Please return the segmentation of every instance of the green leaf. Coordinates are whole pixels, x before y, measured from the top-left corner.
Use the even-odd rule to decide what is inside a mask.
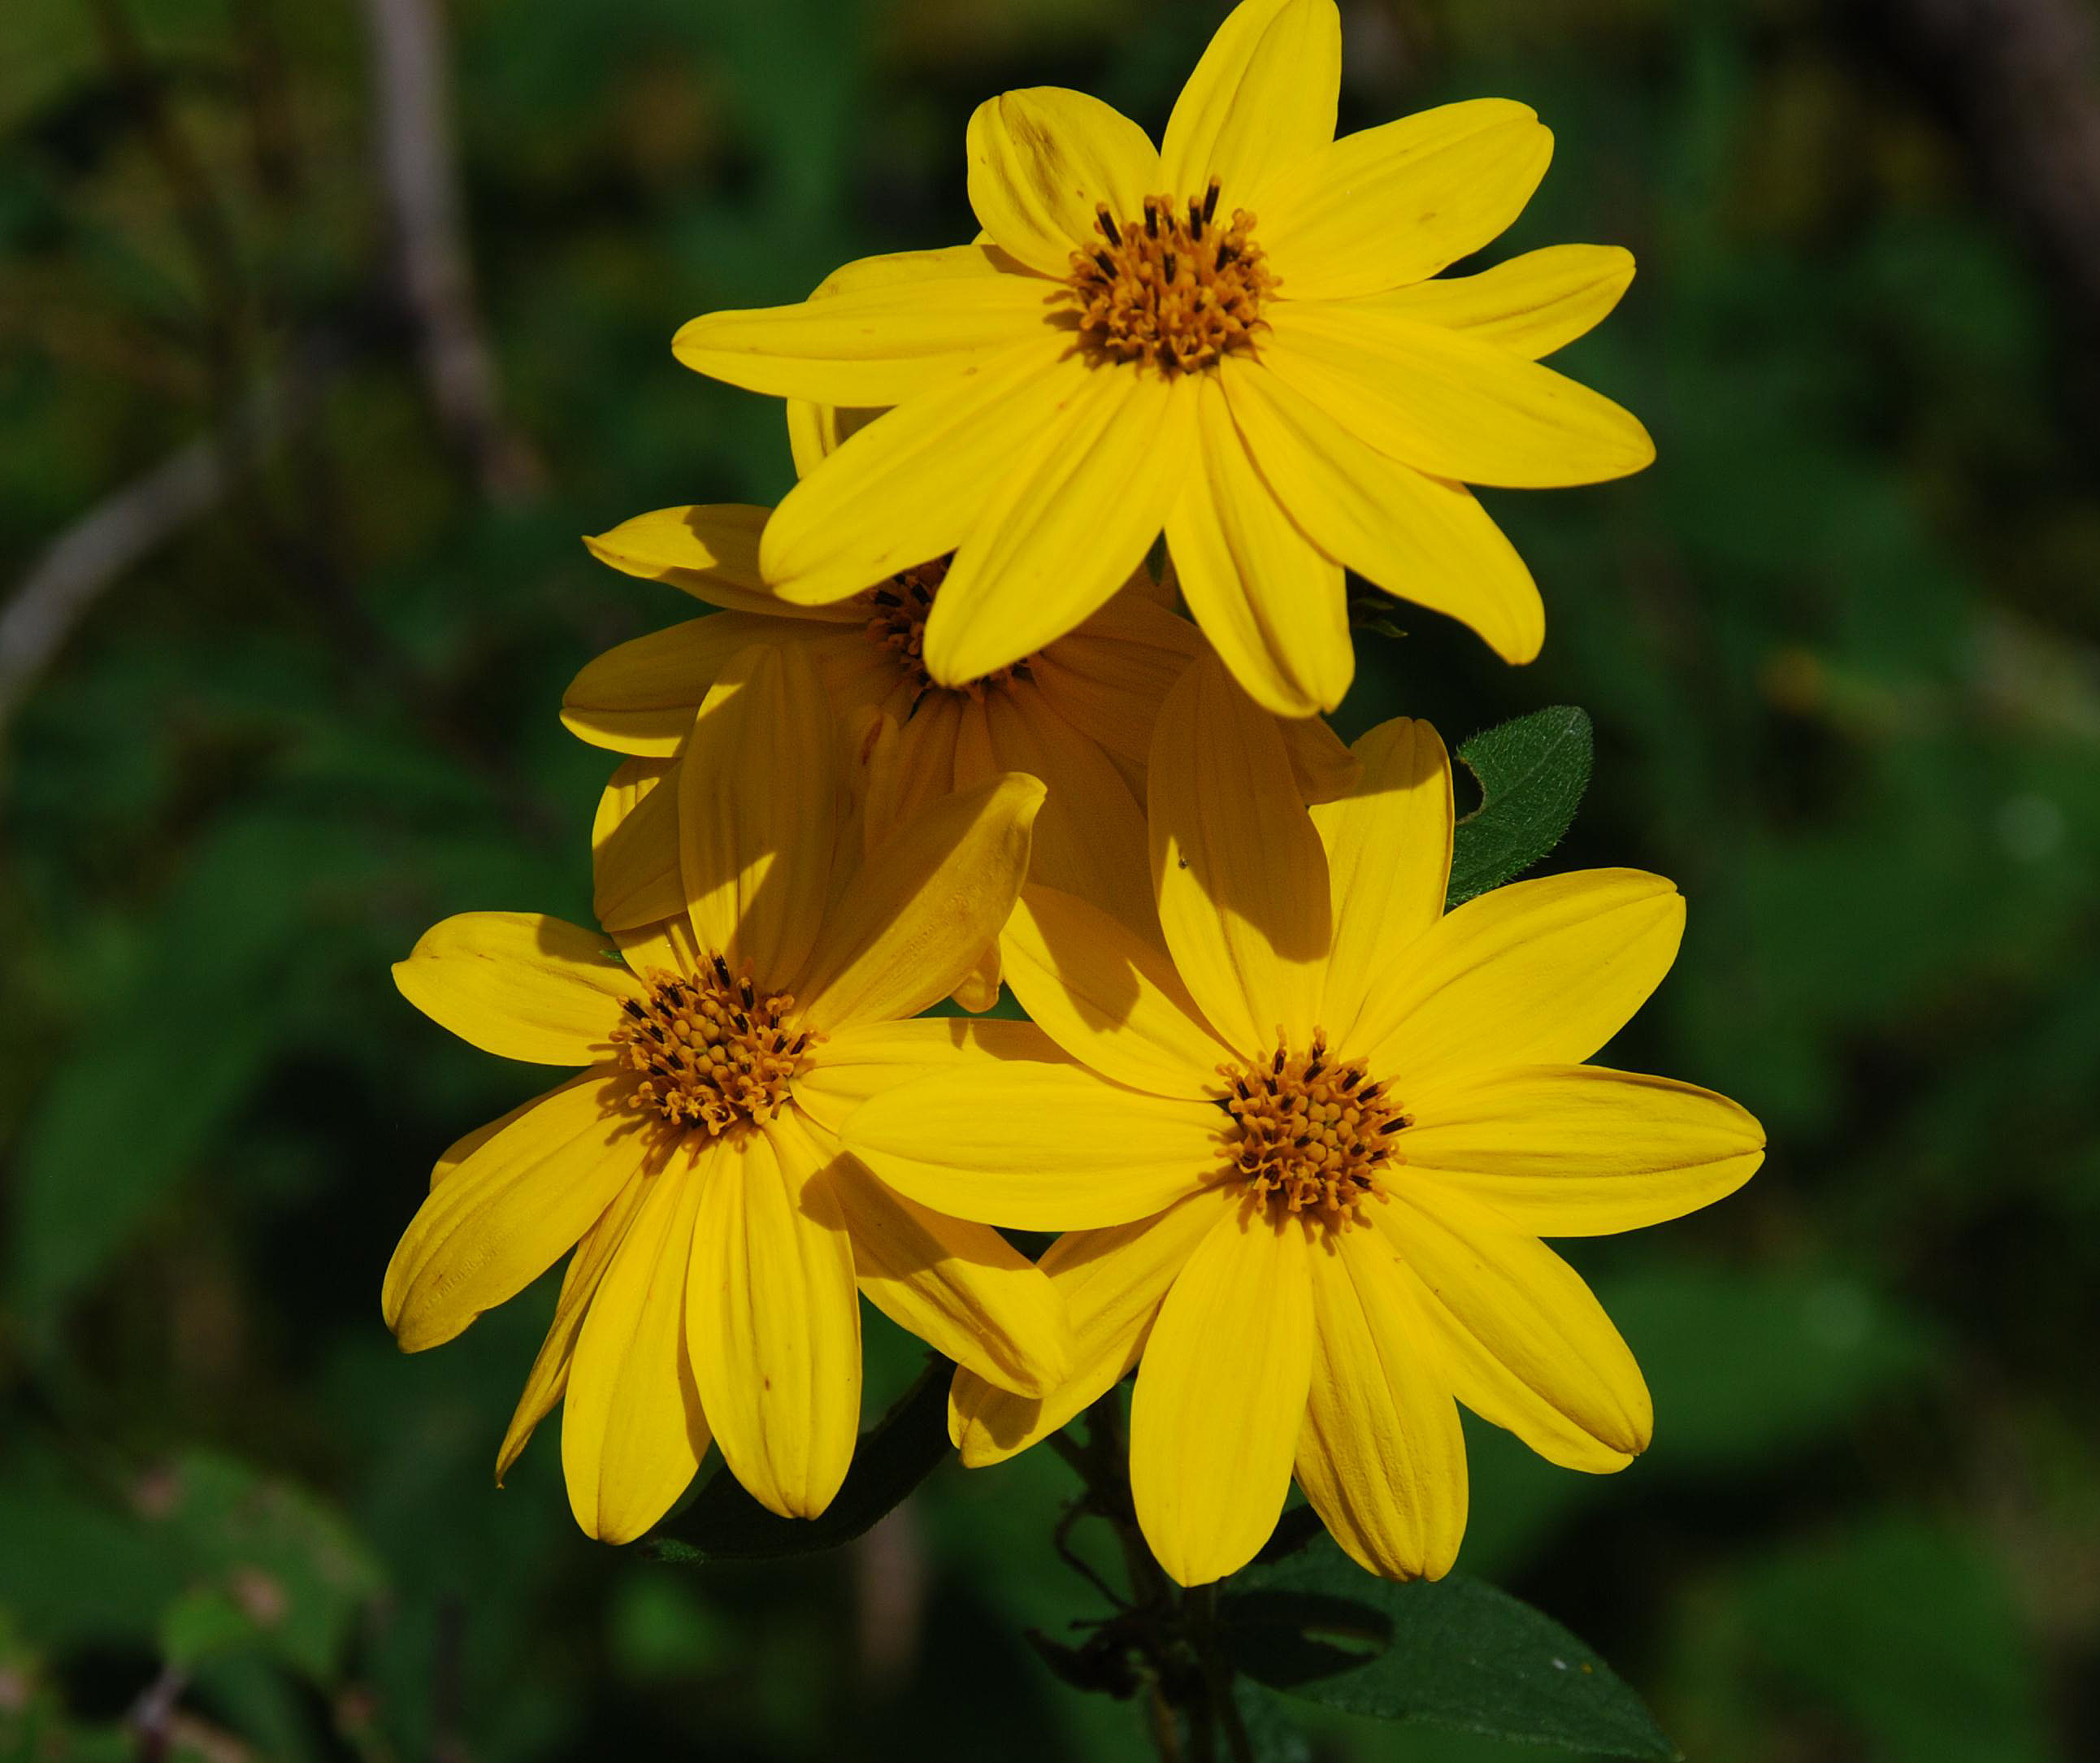
[[[288,1664],[317,1684],[335,1683],[360,1608],[386,1588],[382,1569],[338,1509],[307,1489],[227,1457],[201,1451],[187,1453],[107,1487],[66,1460],[36,1451],[20,1453],[0,1482],[0,1609],[11,1608],[47,1644],[153,1646],[172,1664],[187,1669],[207,1659],[243,1653]]]
[[[1352,629],[1370,632],[1392,640],[1405,640],[1410,633],[1393,618],[1394,603],[1383,594],[1367,594],[1353,597],[1348,604],[1348,618]]]
[[[1399,1584],[1369,1576],[1326,1536],[1282,1560],[1259,1562],[1228,1583],[1220,1610],[1228,1650],[1238,1670],[1274,1689],[1350,1712],[1392,1721],[1416,1721],[1489,1736],[1619,1756],[1670,1759],[1679,1755],[1639,1699],[1591,1650],[1548,1617],[1492,1587],[1461,1577]]]
[[[330,1683],[348,1645],[359,1607],[383,1587],[381,1571],[339,1513],[315,1496],[287,1481],[265,1477],[230,1459],[195,1451],[183,1457],[142,1499],[142,1521],[150,1532],[158,1528],[193,1575],[185,1592],[163,1611],[159,1628],[162,1651],[170,1664],[187,1668],[209,1657],[233,1652],[264,1653],[300,1670],[315,1682]]]
[[[1234,1711],[1246,1739],[1251,1763],[1312,1763],[1316,1754],[1311,1739],[1293,1720],[1276,1695],[1237,1674],[1231,1687]]]
[[[142,1231],[170,1192],[202,1163],[281,1047],[285,988],[298,979],[321,890],[353,886],[377,856],[355,831],[305,816],[263,812],[229,821],[203,842],[160,907],[137,970],[88,1011],[24,1134],[17,1164],[10,1275],[14,1300],[26,1315],[46,1315],[97,1274]]]
[[[1483,800],[1455,828],[1453,864],[1446,903],[1450,908],[1510,880],[1544,858],[1565,835],[1591,775],[1593,754],[1592,727],[1586,712],[1577,707],[1557,705],[1513,720],[1473,736],[1459,749],[1458,757],[1478,781]]]
[[[695,1500],[643,1544],[644,1553],[660,1561],[699,1564],[716,1561],[773,1559],[814,1553],[837,1547],[862,1535],[901,1502],[943,1460],[951,1448],[946,1428],[947,1389],[953,1367],[937,1358],[876,1425],[861,1436],[846,1481],[824,1513],[814,1520],[786,1519],[758,1505],[724,1466],[715,1474]]]

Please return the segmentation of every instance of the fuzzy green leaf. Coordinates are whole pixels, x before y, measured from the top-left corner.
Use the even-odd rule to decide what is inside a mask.
[[[1489,1585],[1461,1577],[1399,1584],[1371,1577],[1325,1536],[1281,1559],[1259,1562],[1228,1583],[1220,1608],[1227,1649],[1237,1668],[1273,1689],[1357,1714],[1617,1756],[1670,1760],[1679,1755],[1638,1697],[1592,1651],[1550,1618]]]
[[[1591,775],[1593,751],[1592,727],[1588,714],[1578,707],[1555,706],[1519,718],[1477,735],[1461,745],[1457,756],[1478,781],[1483,800],[1456,828],[1447,909],[1511,879],[1543,859],[1565,835]]]

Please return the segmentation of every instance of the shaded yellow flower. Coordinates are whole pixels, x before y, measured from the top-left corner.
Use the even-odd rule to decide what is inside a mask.
[[[942,798],[871,846],[842,820],[845,756],[816,671],[799,649],[756,646],[726,660],[697,715],[679,826],[685,910],[668,922],[615,934],[621,960],[598,932],[532,914],[474,912],[437,925],[394,971],[403,994],[435,1021],[491,1054],[583,1071],[448,1151],[386,1275],[383,1311],[406,1350],[438,1345],[522,1289],[573,1247],[555,1318],[498,1458],[499,1478],[555,1402],[565,1399],[561,1452],[572,1510],[587,1533],[622,1542],[647,1529],[686,1487],[712,1439],[740,1482],[774,1512],[809,1517],[823,1510],[844,1478],[858,1436],[861,1376],[858,1290],[900,1324],[1000,1387],[1040,1392],[1062,1376],[1068,1343],[1061,1301],[1046,1277],[982,1223],[960,1222],[893,1191],[836,1144],[844,1114],[885,1085],[969,1054],[1046,1057],[1051,1044],[1026,1023],[908,1021],[968,973],[1008,914],[1024,874],[1043,785],[1013,772]]]
[[[755,640],[795,644],[810,658],[833,709],[847,725],[876,714],[897,725],[894,743],[882,756],[885,814],[911,819],[933,798],[1012,770],[1037,776],[1048,793],[1034,828],[1030,874],[1048,885],[1088,895],[1132,924],[1152,915],[1144,878],[1143,769],[1159,703],[1175,678],[1207,647],[1193,625],[1166,608],[1172,593],[1140,563],[1123,590],[1074,629],[1012,663],[951,687],[934,683],[924,665],[923,633],[945,589],[945,557],[902,572],[846,599],[809,608],[779,599],[765,587],[756,561],[765,509],[726,504],[673,508],[641,515],[588,542],[594,555],[624,572],[674,585],[721,611],[620,645],[586,665],[565,692],[562,721],[580,738],[641,762],[619,771],[598,831],[595,912],[608,929],[642,926],[682,909],[677,853],[675,775],[698,709],[727,658]],[[1295,723],[1286,737],[1307,799],[1324,799],[1347,789],[1355,771],[1346,749],[1323,722]],[[871,414],[800,404],[790,409],[790,430],[798,466],[810,470]],[[833,277],[818,297],[856,284],[851,274]],[[965,991],[965,1001],[981,1009],[992,998]]]
[[[870,261],[852,286],[793,307],[704,315],[681,329],[673,347],[686,365],[748,390],[831,404],[896,407],[850,438],[783,502],[764,533],[759,562],[783,598],[821,606],[938,555],[955,559],[924,638],[928,672],[945,685],[984,677],[1073,629],[1112,595],[1163,529],[1192,615],[1251,695],[1278,714],[1304,715],[1339,702],[1354,668],[1342,571],[1468,623],[1508,661],[1529,661],[1541,647],[1543,611],[1529,572],[1465,484],[1538,487],[1597,482],[1640,469],[1653,457],[1646,431],[1619,407],[1538,362],[1603,318],[1631,277],[1630,256],[1610,247],[1555,246],[1462,278],[1432,279],[1504,231],[1544,175],[1551,138],[1525,106],[1494,99],[1452,104],[1335,140],[1340,29],[1334,0],[1244,0],[1221,25],[1174,108],[1161,146],[1100,100],[1057,87],[1011,91],[979,107],[967,131],[968,195],[984,233],[975,244]]]
[[[930,682],[919,651],[927,612],[941,590],[942,563],[923,565],[848,599],[806,610],[774,600],[757,577],[754,550],[764,510],[700,506],[643,515],[589,542],[596,555],[628,572],[664,581],[724,610],[623,643],[587,665],[564,693],[563,722],[585,741],[642,760],[620,782],[673,778],[671,789],[645,793],[638,811],[601,849],[595,909],[609,929],[646,923],[678,908],[674,783],[698,709],[728,659],[756,640],[792,646],[807,656],[833,709],[848,727],[875,713],[895,722],[893,812],[909,818],[934,798],[1014,769],[1038,776],[1049,792],[1033,833],[1034,871],[1065,887],[1141,913],[1143,844],[1142,776],[1153,718],[1165,692],[1202,645],[1195,628],[1157,603],[1145,577],[1071,633],[988,677],[950,689]],[[1347,763],[1335,741],[1330,763]]]
[[[1586,1285],[1539,1238],[1612,1233],[1678,1217],[1734,1191],[1762,1161],[1762,1129],[1735,1103],[1692,1085],[1584,1065],[1629,1019],[1670,967],[1682,935],[1683,900],[1668,881],[1636,871],[1594,870],[1511,884],[1445,912],[1453,822],[1449,759],[1429,726],[1399,718],[1364,736],[1356,792],[1307,812],[1295,799],[1276,731],[1207,662],[1185,674],[1161,712],[1150,762],[1150,837],[1158,934],[1136,935],[1076,896],[1029,888],[1003,941],[1008,983],[1068,1060],[999,1063],[981,1058],[874,1098],[847,1120],[842,1138],[887,1180],[921,1203],[1026,1229],[1070,1229],[1042,1263],[1065,1297],[1075,1338],[1071,1376],[1048,1398],[1013,1396],[959,1374],[951,1420],[966,1463],[992,1463],[1044,1437],[1136,1367],[1130,1465],[1138,1518],[1161,1563],[1185,1584],[1211,1581],[1244,1565],[1271,1533],[1294,1475],[1339,1544],[1387,1576],[1440,1575],[1454,1559],[1467,1511],[1460,1403],[1560,1465],[1597,1473],[1621,1468],[1650,1440],[1651,1403],[1637,1364]]]

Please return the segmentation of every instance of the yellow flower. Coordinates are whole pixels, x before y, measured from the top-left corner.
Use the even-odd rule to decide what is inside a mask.
[[[893,1191],[836,1144],[843,1115],[885,1085],[971,1053],[1046,1057],[1050,1044],[1026,1023],[906,1021],[955,986],[1006,919],[1025,873],[1041,783],[1012,772],[937,801],[871,850],[841,822],[844,756],[817,673],[798,649],[753,647],[726,661],[699,713],[679,828],[686,911],[671,922],[615,935],[624,963],[594,931],[528,913],[470,913],[437,925],[394,971],[403,994],[438,1023],[491,1054],[584,1071],[448,1151],[386,1272],[384,1315],[407,1350],[439,1345],[527,1285],[573,1245],[557,1315],[498,1459],[498,1478],[565,1390],[561,1454],[573,1512],[587,1533],[622,1542],[647,1529],[686,1487],[712,1438],[739,1482],[774,1512],[809,1517],[823,1510],[844,1478],[858,1434],[861,1372],[857,1288],[887,1315],[998,1386],[1040,1392],[1062,1376],[1068,1343],[1061,1301],[1046,1278],[983,1223],[960,1222]]]
[[[1275,713],[1301,716],[1339,703],[1353,672],[1343,569],[1470,625],[1508,661],[1529,661],[1542,641],[1542,611],[1530,574],[1464,484],[1536,487],[1598,482],[1640,469],[1653,457],[1647,433],[1626,411],[1538,362],[1608,313],[1631,276],[1631,258],[1615,248],[1555,246],[1463,278],[1431,279],[1506,229],[1544,175],[1551,139],[1527,107],[1495,99],[1455,104],[1335,140],[1341,42],[1334,0],[1245,0],[1222,24],[1176,105],[1158,151],[1138,126],[1092,97],[1054,87],[1009,92],[980,107],[968,129],[968,193],[984,235],[973,245],[874,260],[852,286],[794,307],[704,315],[681,329],[673,347],[687,366],[744,388],[835,405],[897,407],[854,436],[783,501],[761,541],[762,571],[786,599],[821,606],[938,555],[955,557],[924,651],[931,677],[951,686],[994,672],[1071,630],[1110,597],[1163,528],[1190,611],[1248,692]]]
[[[1586,1285],[1538,1237],[1612,1233],[1680,1216],[1740,1186],[1762,1161],[1762,1129],[1735,1103],[1690,1085],[1584,1065],[1628,1020],[1668,970],[1682,935],[1683,899],[1666,880],[1630,870],[1589,871],[1509,885],[1444,912],[1453,829],[1449,761],[1432,729],[1399,718],[1364,736],[1356,793],[1308,812],[1297,806],[1276,733],[1207,662],[1190,669],[1162,709],[1150,761],[1150,834],[1160,937],[1137,936],[1077,897],[1029,888],[1004,940],[1008,980],[1068,1062],[977,1061],[873,1098],[846,1121],[843,1141],[894,1186],[924,1204],[1026,1229],[1070,1229],[1043,1261],[1065,1297],[1075,1337],[1071,1376],[1047,1399],[1003,1394],[965,1373],[956,1377],[951,1416],[966,1463],[990,1463],[1035,1443],[1136,1367],[1130,1465],[1138,1518],[1161,1563],[1185,1584],[1211,1581],[1244,1565],[1272,1531],[1293,1474],[1341,1545],[1387,1576],[1440,1575],[1453,1562],[1467,1513],[1466,1466],[1454,1398],[1562,1465],[1595,1472],[1619,1469],[1649,1442],[1652,1408],[1639,1368]]]
[[[660,579],[725,609],[621,644],[587,665],[565,692],[562,722],[585,741],[644,761],[620,776],[623,784],[672,777],[672,788],[642,796],[658,808],[636,816],[602,847],[596,911],[608,929],[646,923],[678,908],[674,783],[698,708],[729,658],[756,641],[792,646],[806,655],[833,709],[847,727],[876,712],[898,725],[891,766],[899,787],[893,811],[908,818],[933,798],[1012,769],[1035,775],[1050,792],[1034,828],[1033,869],[1061,887],[1115,899],[1143,870],[1142,764],[1159,700],[1202,644],[1194,628],[1156,603],[1146,577],[1071,633],[991,675],[951,689],[931,683],[918,651],[928,608],[940,591],[941,563],[923,565],[848,599],[809,610],[774,601],[757,578],[754,552],[764,510],[698,506],[643,515],[590,541],[595,554],[628,572]],[[1126,909],[1147,910],[1140,887]]]
[[[924,667],[921,644],[929,612],[944,593],[945,557],[901,572],[845,599],[806,608],[774,597],[759,574],[756,555],[766,510],[731,505],[672,508],[639,516],[587,542],[612,568],[679,588],[721,611],[620,645],[586,665],[565,692],[562,721],[583,740],[640,761],[617,771],[598,829],[595,912],[608,930],[642,926],[682,909],[677,851],[675,774],[698,708],[727,658],[757,640],[796,645],[810,658],[833,709],[847,725],[877,712],[898,726],[893,747],[883,754],[886,814],[910,819],[932,798],[1013,769],[1036,775],[1049,793],[1034,827],[1030,875],[1049,886],[1088,895],[1132,924],[1152,915],[1144,879],[1144,765],[1158,705],[1174,679],[1206,647],[1193,625],[1165,608],[1171,593],[1140,562],[1123,590],[1073,630],[1010,664],[954,687],[935,684]],[[1348,788],[1355,771],[1346,749],[1322,722],[1293,723],[1286,737],[1305,798],[1322,800]],[[797,462],[810,470],[869,413],[798,404],[789,412]],[[982,1009],[993,998],[965,989],[965,1001]],[[854,281],[835,276],[818,295]]]

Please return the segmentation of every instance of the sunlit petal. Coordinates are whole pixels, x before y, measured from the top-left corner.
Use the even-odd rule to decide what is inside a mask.
[[[694,1238],[685,1319],[687,1349],[715,1438],[731,1472],[758,1502],[784,1517],[813,1518],[826,1509],[845,1477],[858,1438],[861,1380],[859,1318],[851,1240],[822,1154],[805,1134],[767,1126],[727,1141],[704,1187]]]
[[[441,1026],[483,1050],[505,1058],[554,1065],[585,1066],[608,1055],[621,1001],[642,990],[627,969],[608,957],[604,935],[541,914],[481,912],[455,915],[427,930],[406,959],[394,965],[393,977],[404,997]]]
[[[1132,1398],[1130,1452],[1132,1495],[1145,1537],[1165,1571],[1184,1586],[1210,1583],[1244,1566],[1273,1532],[1289,1487],[1295,1448],[1307,1402],[1314,1350],[1309,1258],[1315,1252],[1295,1222],[1276,1229],[1261,1212],[1244,1221],[1237,1212],[1212,1226],[1173,1283],[1148,1337]]]

